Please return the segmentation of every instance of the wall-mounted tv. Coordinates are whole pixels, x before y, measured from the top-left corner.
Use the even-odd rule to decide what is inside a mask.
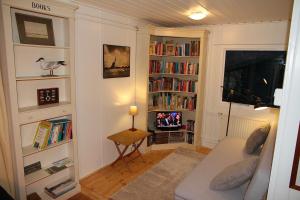
[[[171,130],[178,129],[182,127],[182,112],[157,112],[156,115],[156,128],[160,129]]]
[[[222,100],[228,102],[233,102],[252,105],[256,105],[259,102],[272,108],[274,100],[274,92],[276,88],[282,88],[283,82],[286,59],[286,51],[265,51],[231,50],[227,50],[225,58],[225,69],[224,76]]]

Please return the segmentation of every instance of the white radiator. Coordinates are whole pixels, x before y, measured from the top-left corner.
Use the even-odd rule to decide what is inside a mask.
[[[257,128],[261,126],[265,125],[269,123],[268,121],[264,121],[253,119],[244,118],[232,116],[231,115],[229,125],[228,136],[244,138],[244,139],[248,138],[251,133]]]

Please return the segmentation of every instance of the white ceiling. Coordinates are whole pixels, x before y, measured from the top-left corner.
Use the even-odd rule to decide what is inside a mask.
[[[131,16],[143,20],[150,22],[156,25],[165,26],[178,26],[201,25],[221,24],[240,23],[253,22],[289,20],[291,15],[293,0],[78,0],[81,2],[89,3],[100,8]],[[209,13],[205,19],[199,21],[195,21],[188,18],[186,13],[200,7],[205,8]]]

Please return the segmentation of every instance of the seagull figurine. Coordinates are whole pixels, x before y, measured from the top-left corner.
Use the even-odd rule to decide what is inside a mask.
[[[50,70],[50,74],[47,76],[54,76],[53,71],[53,70],[66,65],[65,61],[44,61],[46,60],[42,57],[40,58],[35,62],[40,63],[40,65],[41,69],[46,70]]]

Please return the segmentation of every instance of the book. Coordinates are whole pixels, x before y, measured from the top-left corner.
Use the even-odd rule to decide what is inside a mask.
[[[77,183],[71,179],[66,180],[58,184],[53,186],[49,186],[45,187],[45,193],[49,195],[50,197],[55,198],[56,198],[75,188]]]
[[[64,165],[62,166],[58,166],[60,167],[54,166],[52,166],[46,169],[46,170],[49,174],[53,174],[58,172],[62,170],[68,168]]]
[[[39,161],[37,162],[36,162],[32,164],[28,165],[24,167],[24,174],[26,175],[30,174],[39,170],[41,170],[41,162]]]
[[[48,144],[48,140],[51,128],[51,123],[47,121],[41,121],[38,126],[36,132],[35,136],[34,137],[33,143],[33,147],[40,149],[44,149],[47,145]]]

